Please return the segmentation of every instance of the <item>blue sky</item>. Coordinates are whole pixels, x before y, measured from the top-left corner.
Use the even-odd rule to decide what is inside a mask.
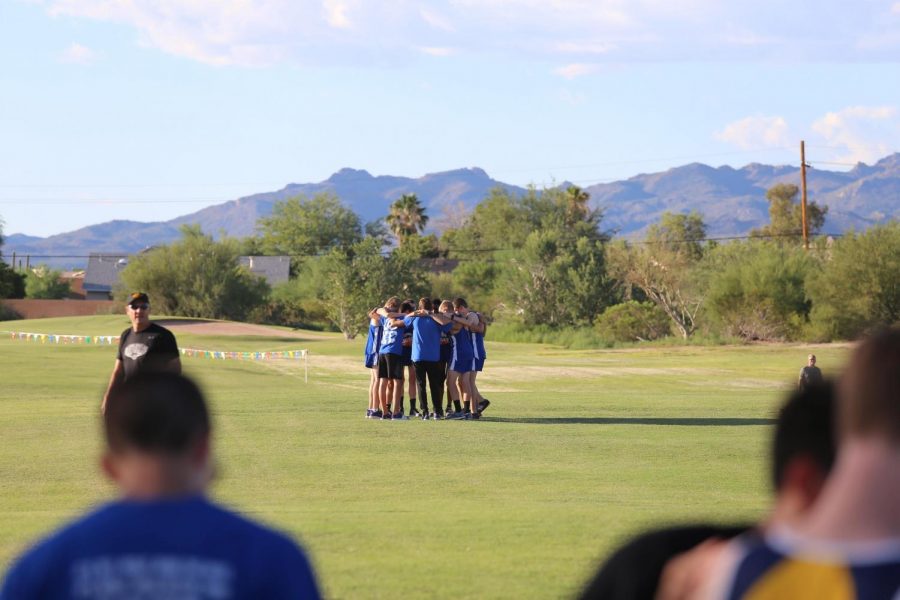
[[[290,182],[320,181],[344,166],[409,177],[461,167],[480,166],[495,178],[520,185],[569,180],[586,186],[697,161],[710,164],[799,163],[799,139],[807,140],[808,159],[821,168],[840,169],[857,161],[872,162],[900,147],[900,1],[781,1],[649,0],[456,0],[372,2],[353,0],[0,0],[0,210],[5,232],[45,236],[112,219],[163,220],[250,193],[278,189]]]

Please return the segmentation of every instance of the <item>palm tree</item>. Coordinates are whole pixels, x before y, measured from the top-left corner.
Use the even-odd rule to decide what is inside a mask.
[[[386,220],[391,230],[398,239],[398,243],[402,246],[403,242],[407,237],[421,233],[429,220],[424,208],[415,194],[404,194],[391,205],[389,214]]]

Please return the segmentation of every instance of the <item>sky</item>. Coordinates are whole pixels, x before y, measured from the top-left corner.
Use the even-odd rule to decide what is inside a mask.
[[[837,0],[457,0],[0,0],[0,211],[4,234],[51,235],[114,219],[162,221],[245,195],[325,179],[343,167],[365,169],[374,175],[422,176],[427,173],[478,166],[505,183],[541,186],[567,181],[586,186],[695,162],[739,167],[752,162],[799,165],[799,140],[806,140],[808,161],[816,168],[839,170],[900,151],[900,0]]]

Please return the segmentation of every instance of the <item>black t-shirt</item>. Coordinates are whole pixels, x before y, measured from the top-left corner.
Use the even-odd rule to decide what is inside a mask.
[[[631,540],[613,553],[582,592],[579,600],[653,600],[665,564],[677,555],[690,550],[707,539],[714,538],[729,539],[750,530],[751,525],[729,526],[707,525],[693,525],[679,526],[649,531]]]
[[[122,361],[125,380],[140,372],[164,370],[170,361],[179,357],[176,339],[170,331],[152,322],[147,328],[137,333],[131,327],[121,334],[117,358]]]

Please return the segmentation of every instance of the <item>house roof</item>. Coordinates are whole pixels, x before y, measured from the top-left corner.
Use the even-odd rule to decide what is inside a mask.
[[[249,269],[251,273],[264,278],[270,285],[274,285],[285,282],[289,279],[290,271],[290,256],[242,256],[238,258],[239,264]]]
[[[122,253],[91,253],[85,274],[83,287],[86,292],[112,292],[113,287],[118,283],[120,271],[128,264],[127,254]]]

